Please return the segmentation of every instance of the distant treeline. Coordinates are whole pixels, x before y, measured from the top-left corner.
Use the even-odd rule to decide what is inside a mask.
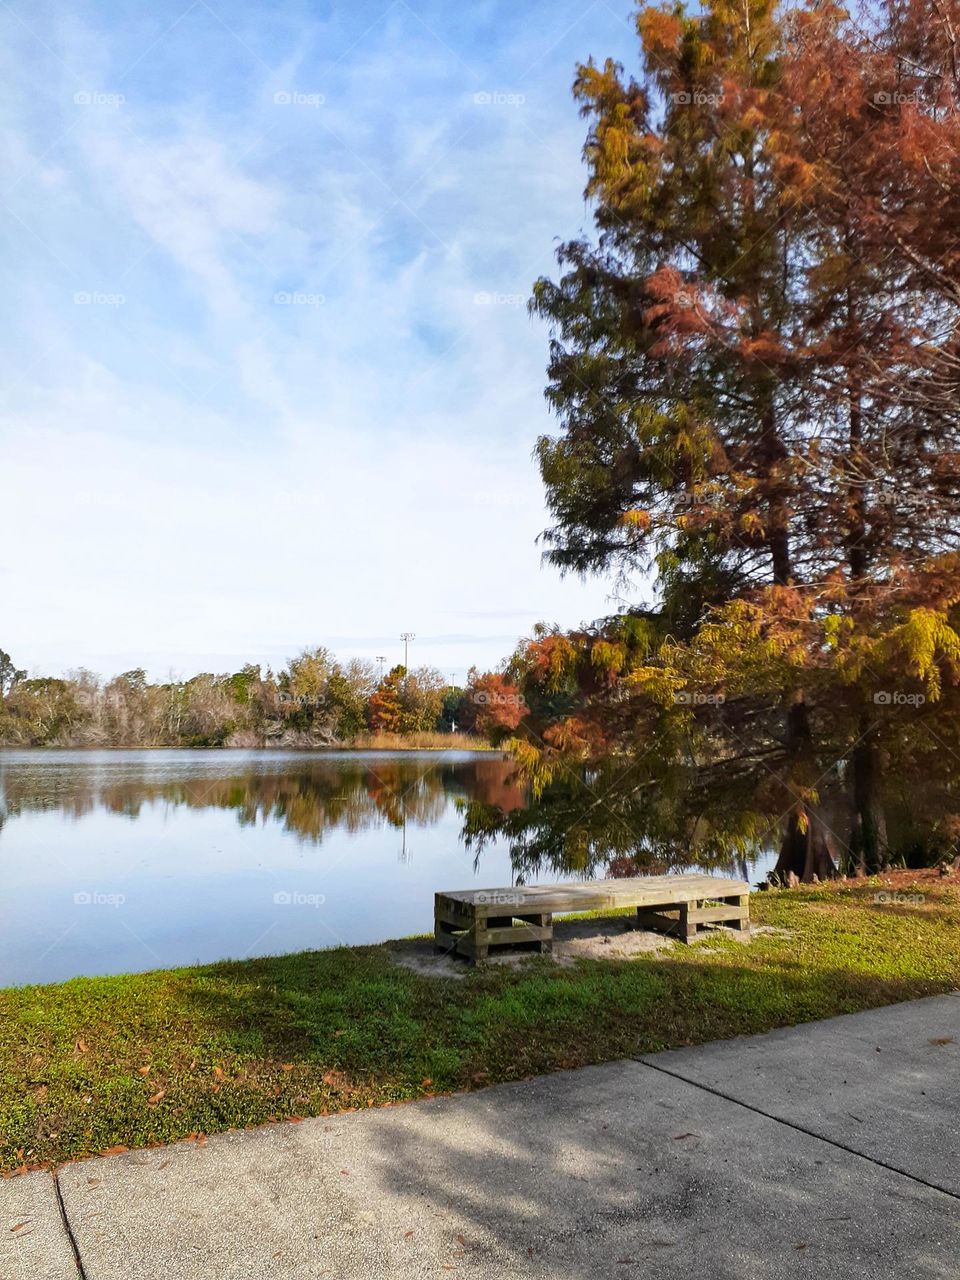
[[[423,667],[409,672],[400,664],[381,677],[372,663],[358,659],[340,662],[324,648],[304,651],[278,673],[250,663],[232,674],[199,673],[190,679],[151,683],[142,669],[130,670],[108,680],[82,668],[62,677],[29,677],[0,649],[0,746],[162,746],[207,747],[314,746],[349,744],[373,737],[378,742],[395,736],[428,741],[431,734],[486,734],[490,727],[488,684],[495,678],[472,671],[466,688],[451,685],[434,669]]]

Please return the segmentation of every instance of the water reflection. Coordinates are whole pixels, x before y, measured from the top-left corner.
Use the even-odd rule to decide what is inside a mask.
[[[356,833],[386,824],[399,828],[407,822],[426,825],[438,822],[454,796],[509,812],[525,804],[524,790],[513,781],[514,770],[501,755],[460,752],[438,753],[258,753],[225,752],[212,756],[189,752],[0,752],[0,823],[32,811],[53,810],[75,819],[101,810],[134,819],[153,806],[230,809],[242,826],[273,821],[304,840],[319,844],[330,827]]]
[[[431,929],[433,893],[440,889],[509,883],[513,875],[507,846],[497,841],[478,858],[463,845],[461,805],[476,802],[508,812],[525,804],[510,763],[489,753],[332,753],[143,751],[0,752],[0,985],[180,964],[395,937]]]

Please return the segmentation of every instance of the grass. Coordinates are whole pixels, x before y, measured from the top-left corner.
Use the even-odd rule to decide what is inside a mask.
[[[524,966],[472,970],[461,980],[426,977],[394,964],[388,944],[0,991],[0,1162],[5,1170],[52,1163],[121,1146],[140,1146],[280,1119],[388,1104],[666,1048],[763,1030],[954,989],[960,985],[960,892],[953,884],[926,882],[922,904],[876,900],[877,884],[759,894],[753,901],[754,921],[777,930],[760,934],[747,946],[720,934],[665,954],[618,961],[584,960],[567,969],[535,956]]]

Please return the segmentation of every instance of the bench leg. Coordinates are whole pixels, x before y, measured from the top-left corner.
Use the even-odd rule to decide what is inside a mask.
[[[485,963],[489,955],[488,930],[488,921],[484,919],[477,919],[471,932],[473,943],[471,960],[474,965],[479,965]]]
[[[462,952],[474,966],[482,964],[487,960],[489,953],[489,945],[488,932],[490,924],[488,918],[475,915],[473,923],[464,940],[465,945]]]
[[[540,914],[530,914],[518,917],[525,922],[550,930],[550,936],[535,944],[540,954],[552,954],[553,948],[552,923],[552,913],[542,913]]]
[[[657,907],[641,906],[636,907],[637,925],[669,937],[677,937],[686,941],[686,930],[690,927],[690,923],[686,918],[686,904],[676,903]]]
[[[696,908],[700,904],[685,902],[680,904],[679,933],[681,940],[688,944],[697,938],[698,926],[696,922],[691,922],[689,918],[691,907]]]
[[[456,953],[457,935],[453,930],[453,926],[446,921],[435,916],[434,945],[433,949],[435,954],[447,954]]]

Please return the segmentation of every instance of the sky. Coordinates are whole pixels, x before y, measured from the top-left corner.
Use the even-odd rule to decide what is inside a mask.
[[[401,631],[414,632],[409,659],[461,678],[469,666],[493,667],[539,619],[571,626],[615,610],[611,581],[565,579],[542,561],[536,538],[549,522],[532,450],[538,435],[558,428],[543,399],[548,332],[525,308],[534,279],[554,272],[555,245],[589,227],[581,153],[586,128],[569,93],[576,64],[590,56],[637,63],[628,0],[454,3],[396,0],[254,3],[3,0],[0,197],[4,301],[0,350],[0,646],[34,675],[84,666],[107,675],[141,665],[154,677],[234,670],[249,660],[277,666],[306,646],[325,645],[340,656],[402,658]]]

